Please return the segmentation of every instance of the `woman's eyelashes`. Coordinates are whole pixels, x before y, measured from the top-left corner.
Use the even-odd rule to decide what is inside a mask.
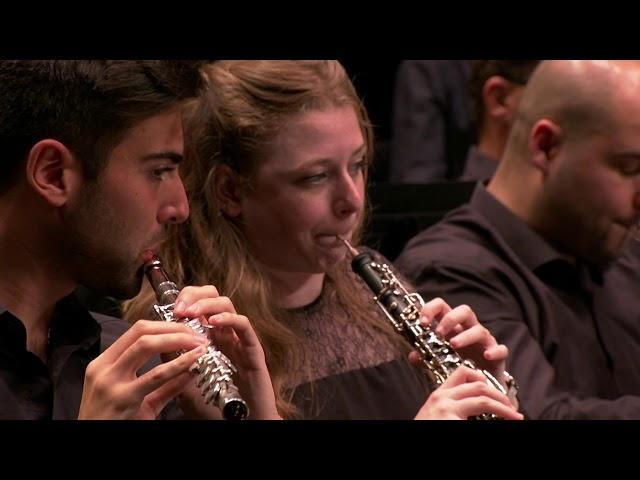
[[[326,181],[332,177],[340,174],[339,169],[331,169],[327,168],[322,170],[308,172],[304,174],[299,178],[298,183],[305,185],[317,185]],[[366,161],[363,157],[351,163],[347,167],[350,175],[354,177],[365,171],[366,165]]]

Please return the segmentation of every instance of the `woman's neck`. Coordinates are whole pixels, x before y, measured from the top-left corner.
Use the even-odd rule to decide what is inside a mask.
[[[263,265],[265,274],[272,284],[273,292],[277,297],[277,302],[280,307],[288,309],[302,307],[310,304],[320,296],[325,278],[325,273],[303,273],[285,272],[280,270],[272,269]]]

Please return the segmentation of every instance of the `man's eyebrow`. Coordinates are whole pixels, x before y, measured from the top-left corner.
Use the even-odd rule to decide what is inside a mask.
[[[623,151],[615,152],[611,154],[611,158],[618,159],[636,159],[640,158],[640,151],[629,150],[627,151]]]
[[[167,159],[175,163],[175,164],[179,164],[183,159],[183,155],[173,151],[166,151],[164,152],[160,152],[148,154],[143,156],[143,160],[163,160]]]

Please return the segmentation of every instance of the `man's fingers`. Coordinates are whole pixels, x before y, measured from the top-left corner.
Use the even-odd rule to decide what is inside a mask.
[[[199,346],[204,346],[208,343],[208,339],[196,335],[189,329],[189,333],[171,333],[151,335],[144,335],[136,340],[117,360],[112,366],[112,370],[116,370],[122,374],[133,374],[153,356],[165,353],[177,352],[183,350],[191,350]]]
[[[167,403],[180,394],[192,383],[196,383],[195,374],[188,371],[180,374],[167,382],[147,395],[144,400],[150,409],[154,412],[156,417],[158,416]]]
[[[188,334],[193,332],[188,326],[175,322],[169,322],[145,320],[139,320],[113,343],[107,350],[100,355],[101,363],[112,364],[135,342],[141,337],[147,335],[147,336],[160,334],[183,333]]]
[[[158,365],[138,378],[134,383],[133,388],[132,395],[138,395],[142,398],[161,388],[184,373],[188,373],[190,369],[200,356],[206,352],[206,346],[198,346],[169,362]],[[160,403],[164,395],[172,393],[174,389],[179,388],[180,380],[176,383],[169,386],[156,397],[156,401]]]

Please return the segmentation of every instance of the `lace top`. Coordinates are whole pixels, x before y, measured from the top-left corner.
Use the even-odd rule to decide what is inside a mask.
[[[337,299],[332,282],[326,281],[321,295],[310,305],[291,311],[295,324],[303,332],[310,355],[310,378],[296,389],[293,402],[304,412],[304,418],[359,418],[368,419],[385,418],[396,419],[413,418],[426,399],[428,392],[426,376],[423,372],[411,366],[406,359],[406,352],[399,349],[382,331],[353,320]],[[353,277],[353,285],[357,295],[362,295],[367,314],[377,318],[381,329],[389,329],[386,318],[373,299],[373,294],[354,273],[350,273]],[[371,252],[380,260],[386,261],[375,252]],[[308,381],[313,381],[313,388]]]

